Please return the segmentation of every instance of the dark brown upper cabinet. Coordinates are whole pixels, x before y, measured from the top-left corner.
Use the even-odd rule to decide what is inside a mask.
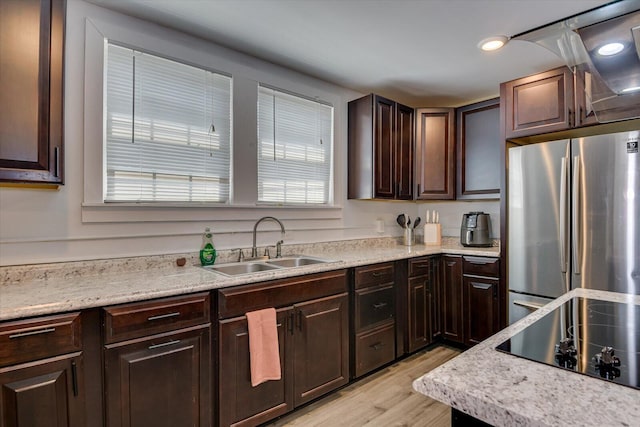
[[[503,144],[500,128],[500,98],[495,98],[456,109],[457,139],[457,199],[487,199],[500,197],[500,171],[501,151]]]
[[[505,122],[507,139],[565,130],[573,126],[574,112],[573,74],[568,67],[561,67],[553,70],[507,82],[502,84],[504,90],[506,106],[506,113]]]
[[[417,185],[416,200],[450,200],[455,198],[455,170],[456,166],[455,151],[455,113],[453,108],[421,108],[416,110],[416,177]]]
[[[348,103],[348,199],[384,199],[411,200],[413,196],[413,145],[414,113],[413,109],[377,95],[371,94]]]
[[[0,181],[63,184],[63,63],[65,0],[1,0],[0,5],[0,99]]]

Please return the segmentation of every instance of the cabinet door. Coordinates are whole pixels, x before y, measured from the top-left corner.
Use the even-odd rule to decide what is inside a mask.
[[[447,108],[423,108],[416,111],[417,125],[416,129],[417,187],[417,199],[439,199],[443,200],[455,198],[455,143],[454,110]]]
[[[179,427],[208,426],[212,424],[211,411],[212,403],[211,392],[210,327],[206,325],[105,346],[104,353],[105,383],[106,426],[129,427],[143,426],[166,427]]]
[[[0,90],[0,181],[29,182],[39,182],[59,184],[63,182],[62,166],[63,158],[62,148],[63,114],[63,60],[65,0],[21,0],[21,1],[0,1],[0,76],[2,76]]]
[[[86,425],[84,408],[85,402],[84,395],[83,360],[80,352],[0,369],[0,427],[26,426],[33,427],[82,427]]]
[[[499,279],[464,276],[464,304],[466,316],[465,335],[465,344],[471,346],[480,342],[499,331]]]
[[[430,258],[431,270],[430,268],[431,291],[431,297],[432,301],[431,310],[432,321],[431,319],[432,329],[431,328],[432,335],[431,340],[434,341],[442,336],[442,305],[443,303],[442,292],[441,259],[438,255]]]
[[[444,338],[448,340],[460,343],[464,343],[463,328],[463,313],[462,264],[462,258],[458,257],[446,256],[443,259],[442,310],[443,310],[442,317],[443,321],[442,325]]]
[[[409,200],[413,199],[413,166],[414,160],[413,156],[414,146],[414,109],[397,103],[396,108],[395,162],[395,182],[397,186],[395,197],[396,199]]]
[[[395,102],[375,95],[374,100],[374,179],[375,183],[374,192],[374,198],[389,199],[393,199],[395,194],[394,169],[395,113]]]
[[[259,424],[293,410],[293,387],[291,347],[288,343],[292,333],[294,324],[290,317],[294,314],[291,308],[277,309],[278,337],[282,377],[279,381],[271,380],[254,387],[251,384],[249,342],[247,321],[245,316],[219,321],[219,421],[219,426],[242,425],[255,425]]]
[[[431,289],[431,285],[429,275],[409,279],[409,305],[408,309],[409,313],[408,331],[409,339],[409,352],[412,352],[431,343],[432,333],[432,317],[431,308],[433,303]]]
[[[573,125],[573,108],[574,104],[573,75],[568,67],[563,67],[546,72],[504,83],[505,99],[505,113],[506,139],[515,138],[570,129]]]
[[[504,145],[500,130],[500,121],[499,98],[489,100],[456,109],[457,125],[457,199],[474,199],[497,198],[500,194],[500,167],[501,151]]]
[[[348,293],[318,299],[295,305],[294,360],[295,390],[295,407],[303,404],[347,383],[349,378],[349,350]]]

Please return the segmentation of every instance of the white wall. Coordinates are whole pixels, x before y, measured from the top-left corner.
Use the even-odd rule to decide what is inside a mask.
[[[251,246],[251,231],[256,219],[268,214],[281,218],[287,229],[285,244],[358,238],[400,235],[400,229],[395,223],[396,216],[403,212],[413,216],[426,209],[427,204],[346,200],[347,102],[362,95],[193,37],[123,15],[77,0],[69,0],[67,6],[65,76],[65,185],[53,190],[47,189],[0,187],[0,265],[11,265],[173,253],[194,252],[199,249],[203,228],[209,225],[214,231],[214,240],[219,250]],[[249,102],[254,97],[247,95],[258,82],[331,101],[335,108],[335,203],[342,209],[296,209],[255,207],[249,199],[237,200],[243,206],[233,207],[165,208],[104,206],[96,205],[87,194],[96,193],[91,177],[95,172],[95,152],[101,151],[100,126],[95,120],[96,111],[101,111],[100,96],[94,98],[91,86],[85,94],[85,24],[87,19],[144,35],[148,44],[164,49],[168,44],[186,55],[200,55],[203,60],[216,64],[215,68],[234,75],[234,143],[238,150],[247,150],[254,146],[255,106]],[[489,210],[496,228],[498,207],[487,208],[466,202],[445,203],[440,210],[445,235],[450,235],[459,226],[462,213],[471,210]],[[239,193],[252,195],[252,173],[236,172],[236,184],[247,190]],[[280,232],[261,232],[257,244],[275,244]],[[385,222],[384,233],[376,233],[376,223],[380,218]],[[275,230],[275,225],[264,223],[264,230]]]

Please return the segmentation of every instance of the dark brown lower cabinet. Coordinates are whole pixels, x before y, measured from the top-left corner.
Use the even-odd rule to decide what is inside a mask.
[[[82,427],[86,425],[85,412],[83,365],[83,358],[81,352],[70,354],[4,368],[0,368],[0,426],[5,427]]]
[[[107,427],[195,427],[205,427],[212,424],[211,409],[213,400],[210,393],[211,388],[210,325],[199,326],[137,339],[106,345],[104,351],[106,423]]]
[[[219,327],[220,353],[219,414],[221,426],[243,426],[256,425],[291,411],[294,407],[293,399],[292,362],[291,364],[293,346],[289,344],[290,335],[289,330],[294,326],[289,320],[293,311],[293,307],[288,307],[277,310],[278,336],[281,365],[282,379],[278,381],[273,380],[265,382],[255,387],[251,386],[250,369],[249,338],[247,320],[245,316],[219,321]]]
[[[499,274],[499,259],[492,257],[462,256],[444,256],[442,264],[443,271],[442,292],[442,334],[444,339],[469,346],[477,344],[500,330],[500,315],[502,310],[500,300],[501,292]]]
[[[432,342],[432,312],[431,308],[433,304],[431,293],[431,282],[429,276],[423,276],[409,279],[409,320],[408,324],[409,346],[409,352],[412,352],[429,344]]]
[[[352,304],[353,308],[352,363],[352,377],[356,378],[366,374],[386,364],[393,362],[398,354],[396,346],[396,295],[397,268],[393,262],[358,267],[354,269],[353,296]],[[402,340],[398,344],[399,351],[402,351]]]
[[[407,312],[408,316],[407,323],[407,334],[406,347],[408,352],[413,352],[432,343],[441,336],[441,285],[439,264],[441,259],[438,255],[415,258],[408,261],[408,271]]]
[[[295,406],[299,406],[336,388],[347,383],[349,379],[348,294],[343,294],[297,304],[294,307],[295,311],[294,316],[300,320],[294,335],[294,362]]]
[[[458,256],[444,256],[442,259],[442,279],[442,334],[444,339],[459,343],[464,343],[463,326],[463,303],[462,264],[462,258]]]
[[[465,344],[471,346],[476,344],[491,336],[500,329],[499,324],[500,321],[499,316],[500,311],[499,306],[499,280],[493,278],[464,276],[463,280],[464,292],[464,303],[466,320],[465,329]]]
[[[267,300],[277,306],[279,301],[289,301],[299,295],[321,295],[333,288],[347,290],[345,271],[339,271],[285,281],[277,281],[222,291],[219,301],[222,315],[226,313],[235,313],[233,318],[219,320],[218,327],[219,379],[218,400],[220,426],[255,426],[288,412],[347,383],[349,379],[349,342],[348,293],[344,292],[294,303],[277,309],[278,335],[281,360],[282,379],[278,381],[268,381],[255,387],[251,386],[248,326],[246,316],[233,310],[239,301],[246,302],[245,309],[258,309]]]

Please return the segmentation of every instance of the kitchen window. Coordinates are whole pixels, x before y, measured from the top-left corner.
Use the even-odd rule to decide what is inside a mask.
[[[230,191],[231,137],[231,78],[214,72],[107,42],[105,108],[104,124],[105,128],[104,197],[105,202],[205,202],[228,203]]]
[[[325,205],[333,203],[333,107],[322,102],[312,100],[260,85],[258,91],[258,202],[285,205],[308,204]]]

